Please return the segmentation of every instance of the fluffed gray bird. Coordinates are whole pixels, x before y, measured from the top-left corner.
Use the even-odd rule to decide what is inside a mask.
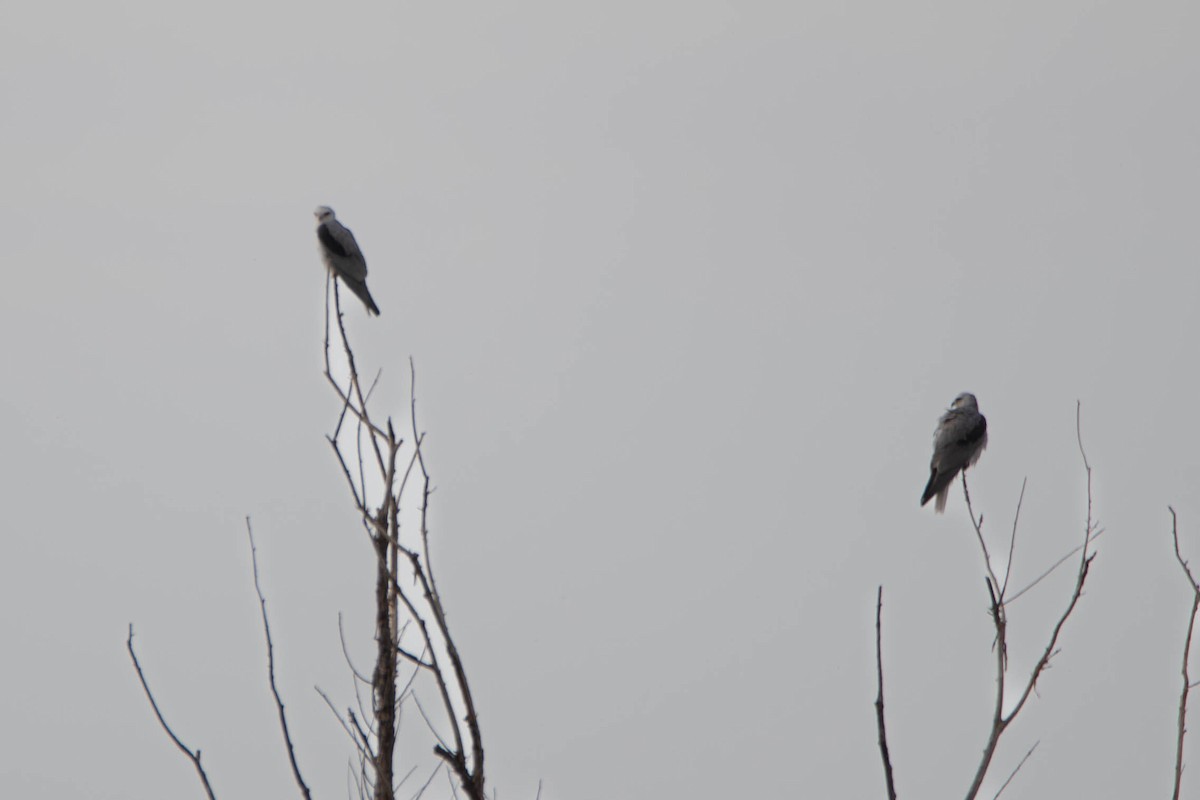
[[[314,213],[318,221],[317,232],[323,261],[332,274],[336,276],[357,296],[364,302],[369,312],[379,315],[380,311],[366,286],[367,266],[363,255],[351,231],[338,221],[333,210],[325,206],[320,206]]]
[[[987,431],[986,418],[979,413],[976,397],[969,393],[962,393],[953,402],[950,407],[940,419],[934,435],[934,450],[931,462],[931,474],[921,498],[922,507],[936,495],[935,511],[939,513],[944,512],[951,485],[957,474],[976,463],[987,444]]]

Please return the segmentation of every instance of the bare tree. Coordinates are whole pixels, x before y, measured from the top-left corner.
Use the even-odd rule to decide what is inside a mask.
[[[436,740],[432,751],[446,765],[470,800],[484,800],[484,748],[476,709],[460,653],[452,637],[430,559],[428,515],[431,483],[422,448],[424,435],[417,428],[415,370],[410,359],[411,399],[408,417],[411,439],[408,445],[396,433],[391,416],[380,423],[369,407],[371,388],[365,391],[346,332],[335,282],[326,302],[325,375],[342,406],[333,432],[328,438],[375,554],[376,642],[375,664],[369,679],[354,669],[355,681],[370,684],[372,701],[370,719],[364,722],[351,708],[339,717],[357,747],[368,794],[376,800],[391,800],[395,795],[395,754],[401,706],[411,698]],[[441,734],[418,700],[414,686],[420,675],[432,677],[449,735]],[[402,526],[403,500],[414,493],[416,510],[408,530]],[[345,361],[335,375],[333,331]],[[405,667],[410,671],[401,683]]]
[[[1083,447],[1080,418],[1081,410],[1077,404],[1077,440],[1087,480],[1086,516],[1081,543],[1018,592],[1008,593],[1016,537],[1025,488],[1023,482],[1012,525],[1003,580],[999,579],[984,536],[982,515],[976,516],[973,509],[965,473],[961,476],[964,496],[986,569],[985,585],[988,593],[990,615],[995,633],[995,696],[988,734],[981,757],[966,795],[967,800],[973,800],[978,796],[1003,733],[1021,712],[1043,673],[1059,650],[1058,642],[1063,629],[1079,601],[1095,554],[1092,545],[1101,532],[1093,516],[1092,470]],[[1017,683],[1013,692],[1008,681],[1008,606],[1077,553],[1079,554],[1073,588],[1063,611],[1057,618],[1044,649],[1027,677]],[[883,675],[881,633],[882,586],[877,601],[876,628],[876,651],[878,690],[876,702],[878,734],[889,800],[896,797],[883,708]],[[1038,746],[1036,742],[1020,761],[993,797],[998,798]]]
[[[432,750],[437,762],[411,797],[420,798],[445,765],[452,777],[451,790],[457,797],[459,787],[469,800],[484,800],[484,748],[476,709],[461,656],[453,639],[430,559],[429,502],[432,489],[416,415],[415,370],[410,359],[411,396],[407,414],[411,437],[409,444],[397,435],[390,416],[380,423],[369,408],[370,389],[364,390],[344,325],[336,282],[327,282],[324,348],[325,374],[341,405],[334,431],[328,436],[374,554],[375,662],[369,676],[354,668],[343,634],[342,646],[354,680],[357,704],[341,714],[325,692],[318,689],[355,746],[359,761],[351,779],[359,798],[395,800],[399,788],[419,770],[415,765],[399,776],[397,750],[401,707],[410,700],[425,721],[435,741]],[[311,791],[302,777],[283,701],[275,681],[275,655],[265,597],[261,589],[253,532],[247,518],[247,530],[267,652],[267,675],[292,773],[301,797],[311,800]],[[185,745],[167,723],[148,684],[133,647],[133,629],[130,625],[127,647],[137,675],[159,723],[178,749],[190,759],[209,799],[216,798],[200,760],[201,752]],[[423,676],[435,687],[441,714],[430,717],[416,695]],[[358,687],[370,687],[370,703],[366,706],[358,695]],[[343,358],[335,368],[335,353]]]

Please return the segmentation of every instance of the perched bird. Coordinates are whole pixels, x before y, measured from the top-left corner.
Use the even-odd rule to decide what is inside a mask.
[[[366,286],[367,266],[363,255],[351,231],[338,221],[333,210],[325,206],[320,206],[314,213],[318,221],[317,232],[323,261],[332,274],[336,276],[357,296],[364,302],[369,312],[379,315],[380,311]]]
[[[979,413],[976,397],[969,393],[961,393],[953,402],[950,407],[940,419],[934,435],[934,450],[931,462],[931,475],[921,497],[922,507],[936,495],[935,510],[939,513],[944,512],[951,485],[958,473],[976,463],[987,444],[987,427],[985,417]]]

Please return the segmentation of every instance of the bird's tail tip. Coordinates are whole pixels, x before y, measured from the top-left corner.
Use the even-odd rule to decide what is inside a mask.
[[[936,473],[932,473],[922,493],[920,501],[920,506],[923,507],[934,497],[937,492],[934,487],[936,479]]]
[[[948,487],[940,491],[934,490],[932,479],[930,483],[926,488],[921,497],[920,506],[923,507],[927,505],[930,500],[936,497],[935,510],[938,513],[944,513],[949,493]]]

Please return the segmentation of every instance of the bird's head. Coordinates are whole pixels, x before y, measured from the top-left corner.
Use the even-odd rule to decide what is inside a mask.
[[[326,206],[320,206],[315,210],[314,215],[320,223],[324,223],[335,219],[335,214],[333,210]]]
[[[951,406],[952,409],[959,410],[964,410],[977,411],[978,409],[976,397],[973,394],[964,392],[956,397]]]

